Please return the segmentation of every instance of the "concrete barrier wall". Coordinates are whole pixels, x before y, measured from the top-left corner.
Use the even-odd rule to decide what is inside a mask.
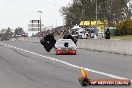
[[[40,42],[41,37],[20,37],[17,39],[16,40],[28,42]]]
[[[77,43],[77,46],[78,48],[87,49],[101,51],[102,51],[117,53],[131,55],[132,55],[132,41],[117,40],[112,40],[98,39],[79,39]],[[35,42],[40,42],[40,39],[42,38],[38,37],[23,37],[16,39],[22,41]]]
[[[93,50],[103,51],[116,53],[125,54],[132,55],[132,41],[128,41],[118,40],[112,40],[98,39],[97,40],[93,39],[89,39],[85,40],[79,40],[78,42],[78,46],[79,48],[83,48]]]

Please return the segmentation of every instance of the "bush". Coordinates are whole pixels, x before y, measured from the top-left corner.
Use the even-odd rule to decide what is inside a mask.
[[[117,24],[118,34],[119,35],[132,35],[132,19],[128,19],[128,20],[121,21],[121,22]]]

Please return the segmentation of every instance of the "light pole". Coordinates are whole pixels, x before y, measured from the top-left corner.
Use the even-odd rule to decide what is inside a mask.
[[[38,11],[39,14],[40,12],[40,38],[42,34],[41,33],[41,17],[42,11]]]
[[[97,0],[96,1],[96,30],[97,28],[97,21],[98,17],[97,12],[98,14],[97,4]]]
[[[81,19],[82,17],[82,22],[83,22],[82,26],[84,29],[84,7],[81,1],[80,2],[82,9],[81,17],[82,15]]]

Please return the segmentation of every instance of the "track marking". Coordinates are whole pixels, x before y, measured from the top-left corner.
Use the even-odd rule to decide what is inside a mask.
[[[0,44],[8,47],[13,48],[17,50],[23,51],[34,55],[48,59],[58,62],[59,62],[68,66],[70,66],[75,68],[82,69],[82,67],[80,66],[75,65],[65,61],[57,59],[57,58],[50,57],[46,56],[33,52],[19,48],[18,47],[14,47],[14,46],[3,43],[0,43]],[[88,68],[84,68],[85,70],[91,72],[95,73],[106,76],[113,78],[120,79],[129,79],[124,77],[123,77],[111,74],[107,73],[94,70]],[[131,81],[132,83],[132,80]]]

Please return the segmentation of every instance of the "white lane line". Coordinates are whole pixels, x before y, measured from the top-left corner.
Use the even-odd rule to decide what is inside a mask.
[[[26,50],[20,48],[14,47],[14,46],[3,43],[0,43],[1,44],[8,47],[13,48],[17,50],[23,51],[34,55],[48,59],[58,62],[59,62],[68,66],[69,66],[80,69],[83,67],[79,66],[78,66],[65,61],[61,60],[55,58],[42,55],[38,54],[37,53]],[[107,73],[94,70],[88,68],[84,68],[85,70],[91,72],[95,73],[106,76],[113,78],[120,79],[129,79],[124,77],[123,77],[111,74]],[[132,83],[132,80],[131,81]]]

